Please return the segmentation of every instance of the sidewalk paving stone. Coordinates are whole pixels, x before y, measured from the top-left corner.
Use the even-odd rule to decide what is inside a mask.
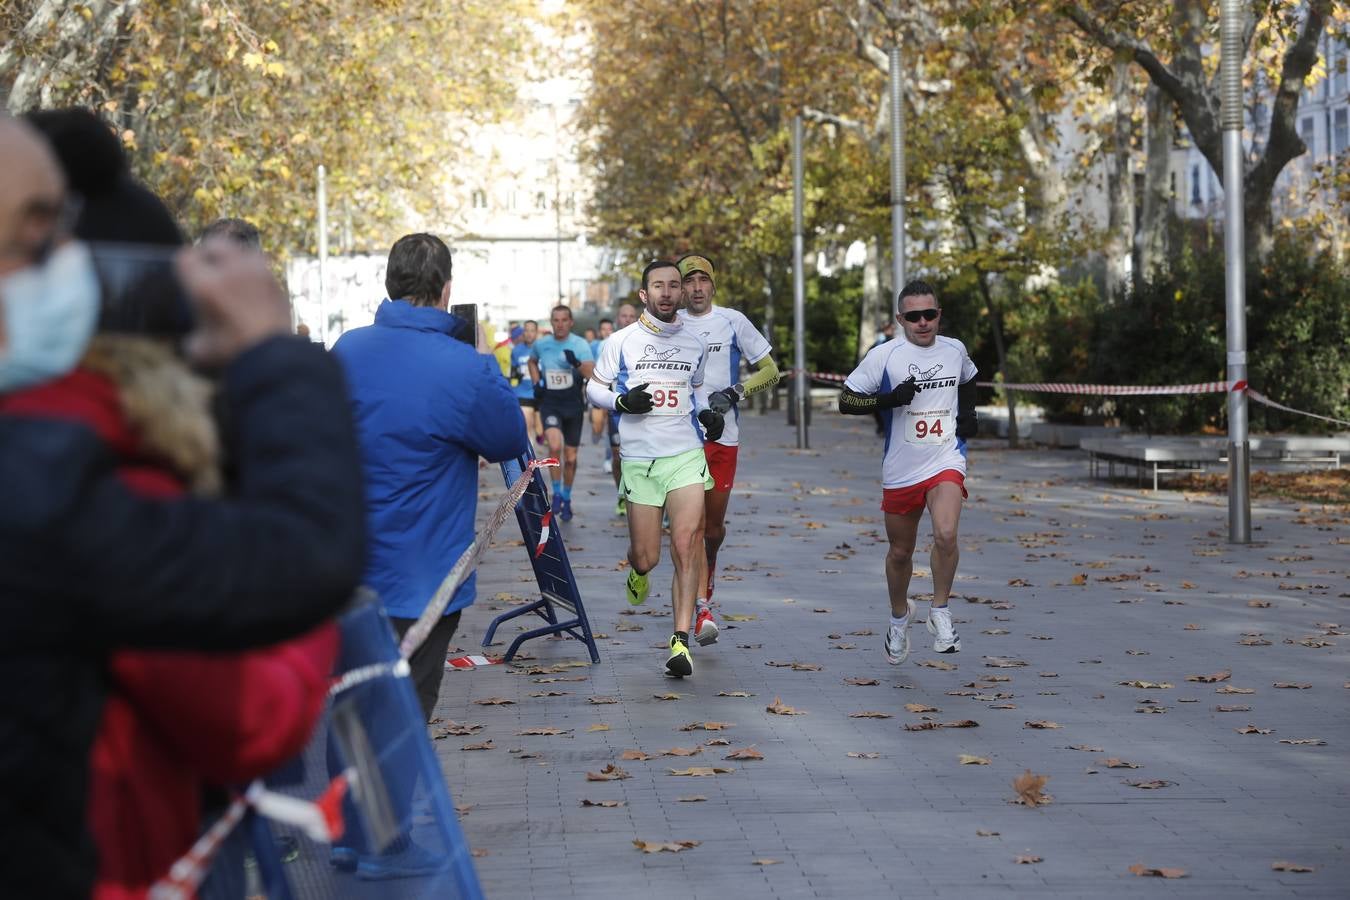
[[[715,601],[724,630],[717,646],[694,649],[696,676],[681,683],[660,675],[670,628],[668,551],[654,574],[652,598],[636,612],[622,600],[627,525],[613,516],[613,489],[597,446],[582,446],[572,522],[561,526],[601,650],[601,663],[530,677],[523,665],[447,671],[436,714],[485,726],[476,735],[435,742],[469,842],[488,853],[476,861],[488,897],[688,898],[833,897],[1115,897],[1343,896],[1350,879],[1350,642],[1350,509],[1262,500],[1253,508],[1256,544],[1227,545],[1225,498],[1165,490],[1155,493],[1088,479],[1086,458],[1075,452],[974,443],[961,526],[962,559],[951,603],[964,650],[935,656],[922,621],[911,630],[912,656],[902,667],[887,666],[880,647],[887,620],[879,491],[880,447],[867,423],[820,412],[813,421],[811,451],[797,451],[780,415],[742,417],[743,448]],[[479,572],[479,602],[465,614],[457,646],[474,653],[488,621],[534,589],[517,533],[509,522]],[[1012,780],[1025,770],[1050,776],[1048,807],[1013,806]],[[585,660],[584,648],[568,639],[525,644],[531,666]],[[702,840],[681,853],[640,853],[632,840]],[[930,590],[926,521],[916,554],[915,595]],[[1184,880],[1138,877],[1128,871],[1133,864],[1186,869]],[[973,718],[979,728],[904,731],[927,716],[940,723]],[[700,746],[697,755],[621,761],[625,749],[654,753]],[[673,777],[668,770],[706,766],[734,768],[715,777]],[[482,472],[483,508],[502,488],[494,466]],[[625,781],[587,782],[610,762],[630,773]],[[763,709],[777,697],[805,714],[773,717]],[[753,744],[764,760],[727,761],[727,752]],[[1305,875],[1271,870],[1280,859],[1315,867]],[[516,734],[533,725],[567,729],[553,737]],[[733,723],[721,731],[678,730],[703,721]],[[766,665],[793,661],[820,665],[818,672]],[[624,801],[624,806],[583,808],[581,799]],[[990,667],[988,657],[1022,660],[1026,666]],[[961,753],[987,757],[989,765],[960,765]],[[939,713],[910,713],[906,702],[938,707]],[[514,705],[475,705],[488,697],[508,697]],[[881,711],[891,718],[850,718],[859,711]],[[1039,864],[1016,864],[1023,852],[1043,857]],[[849,686],[847,678],[877,679],[876,686]],[[1312,684],[1308,689],[1275,688],[1277,681]],[[1170,781],[1149,791],[1126,782]],[[461,752],[491,738],[495,750]],[[925,659],[949,663],[953,670],[922,667]],[[1141,768],[1107,768],[1113,756]],[[1227,671],[1221,682],[1186,680]],[[1315,737],[1325,745],[1279,743]],[[1271,733],[1237,733],[1250,724]]]

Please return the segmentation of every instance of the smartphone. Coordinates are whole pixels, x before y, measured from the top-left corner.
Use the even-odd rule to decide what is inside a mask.
[[[477,325],[478,321],[477,304],[469,303],[467,304],[452,304],[449,308],[450,313],[461,320],[462,324],[452,336],[472,346],[477,346]]]
[[[131,333],[172,338],[186,336],[193,328],[195,319],[191,302],[177,274],[175,258],[182,248],[170,246],[103,242],[93,242],[88,245],[99,283],[101,308],[99,330],[106,333]]]

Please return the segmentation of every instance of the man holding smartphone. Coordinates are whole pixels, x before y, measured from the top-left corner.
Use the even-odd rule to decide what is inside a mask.
[[[888,434],[883,462],[883,510],[889,546],[885,564],[891,612],[883,653],[891,665],[901,664],[909,653],[908,627],[915,608],[908,598],[918,526],[926,508],[933,528],[932,570],[933,597],[926,628],[934,638],[933,651],[956,654],[962,647],[947,604],[959,559],[958,526],[965,491],[965,440],[976,434],[975,379],[977,371],[961,341],[938,334],[941,313],[933,287],[917,279],[904,286],[899,296],[899,318],[904,337],[874,347],[847,379],[839,399],[840,413],[866,415],[880,410]]]
[[[400,637],[415,622],[440,585],[449,567],[473,541],[479,456],[496,463],[522,455],[529,443],[514,397],[493,356],[479,353],[472,342],[477,323],[448,313],[452,265],[450,249],[431,234],[410,234],[396,241],[389,255],[385,285],[389,296],[376,311],[374,324],[345,332],[332,349],[347,375],[363,458],[371,544],[365,582],[379,593]],[[463,609],[475,600],[475,577],[470,574],[447,606],[442,620],[410,660],[412,678],[427,719],[431,718],[443,672],[446,653]]]

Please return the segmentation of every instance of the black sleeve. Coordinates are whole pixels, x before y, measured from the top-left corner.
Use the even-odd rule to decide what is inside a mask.
[[[45,642],[100,648],[122,646],[234,649],[288,638],[335,614],[345,603],[361,577],[365,552],[363,489],[355,434],[340,367],[322,348],[297,339],[276,338],[246,352],[227,371],[223,388],[232,426],[238,478],[234,494],[227,500],[192,498],[155,501],[132,495],[123,485],[99,440],[81,426],[47,420],[6,419],[0,432],[0,483],[18,487],[0,506],[0,616],[32,627],[7,627],[0,643],[27,646]]]
[[[958,386],[958,409],[956,419],[956,436],[962,438],[970,438],[976,436],[978,429],[977,417],[975,408],[977,390],[975,380],[973,379]]]
[[[839,396],[838,405],[840,413],[847,415],[868,415],[890,407],[884,404],[883,399],[888,395],[882,394],[860,394],[844,386]]]

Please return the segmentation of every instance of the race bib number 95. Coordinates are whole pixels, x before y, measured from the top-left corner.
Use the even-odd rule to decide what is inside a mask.
[[[574,383],[573,371],[570,368],[565,370],[548,370],[544,373],[547,390],[561,390],[570,389]]]
[[[954,422],[949,410],[935,410],[919,411],[906,409],[903,423],[905,440],[911,444],[930,445],[942,444],[954,438]]]
[[[652,398],[653,406],[650,415],[669,416],[688,415],[691,409],[691,394],[692,390],[686,382],[676,381],[668,382],[652,381],[648,388]]]

